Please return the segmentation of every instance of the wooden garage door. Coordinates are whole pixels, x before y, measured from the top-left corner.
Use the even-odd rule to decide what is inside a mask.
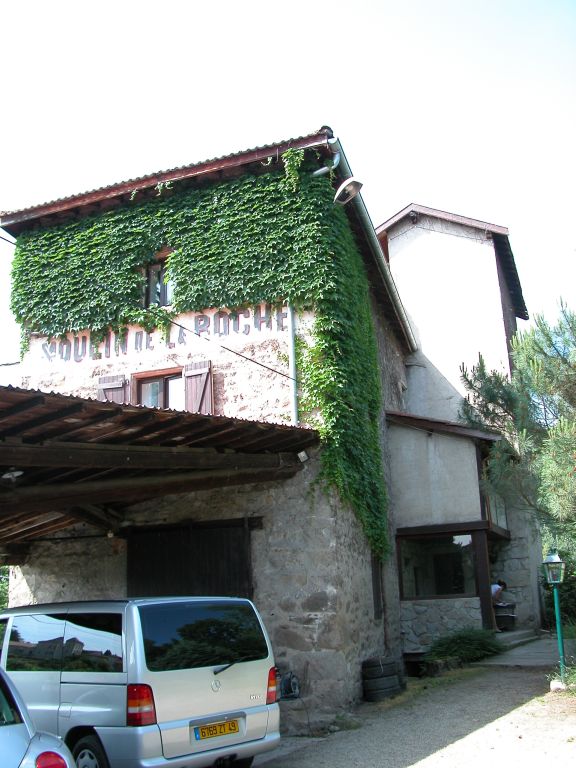
[[[250,550],[250,531],[247,521],[235,520],[212,524],[192,524],[184,526],[135,529],[128,536],[128,547],[127,587],[129,596],[210,595],[253,597]]]

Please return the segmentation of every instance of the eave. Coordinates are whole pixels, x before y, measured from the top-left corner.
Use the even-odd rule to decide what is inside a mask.
[[[159,185],[170,183],[181,185],[196,183],[212,182],[240,175],[250,171],[261,173],[265,170],[263,163],[271,159],[279,161],[282,154],[289,149],[314,150],[327,157],[331,155],[329,140],[333,135],[330,128],[324,127],[314,134],[252,149],[218,158],[155,173],[103,187],[98,189],[20,210],[0,214],[0,226],[14,237],[33,228],[50,226],[127,204],[137,195],[140,202],[146,194],[154,195]]]
[[[375,229],[382,248],[386,253],[388,246],[388,233],[401,222],[407,219],[412,225],[416,225],[419,216],[427,216],[451,223],[481,231],[492,238],[497,257],[504,273],[516,317],[525,320],[529,319],[528,311],[523,297],[521,285],[509,240],[509,232],[506,227],[459,215],[417,204],[411,203]]]
[[[461,423],[431,418],[409,413],[388,410],[386,413],[386,419],[388,423],[432,433],[437,433],[467,438],[489,442],[497,442],[502,439],[501,435],[494,433],[469,427]]]
[[[13,544],[21,544],[52,535],[85,521],[105,533],[121,531],[125,508],[140,502],[174,493],[191,493],[206,489],[282,480],[293,476],[303,469],[304,451],[319,445],[319,433],[310,429],[221,417],[153,409],[129,405],[124,406],[51,393],[0,387],[0,559]]]

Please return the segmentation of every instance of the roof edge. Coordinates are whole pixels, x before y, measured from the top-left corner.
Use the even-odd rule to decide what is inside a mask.
[[[279,156],[289,149],[329,149],[328,141],[333,137],[332,129],[324,125],[319,131],[302,137],[287,140],[197,163],[151,174],[120,182],[93,190],[18,210],[7,212],[0,212],[0,226],[14,237],[36,224],[38,220],[44,217],[90,206],[170,182],[176,182],[264,160],[275,154]]]
[[[415,203],[411,203],[376,228],[376,232],[378,235],[388,230],[397,223],[411,214],[419,214],[429,216],[453,223],[471,227],[477,229],[507,236],[510,233],[506,227],[486,222],[457,214],[455,214]]]
[[[416,429],[484,440],[492,442],[497,442],[503,439],[501,435],[467,426],[461,423],[438,419],[431,417],[410,413],[390,410],[386,410],[386,420],[391,423]]]

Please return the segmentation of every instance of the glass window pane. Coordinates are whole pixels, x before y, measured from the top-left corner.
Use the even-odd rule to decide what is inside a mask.
[[[38,615],[14,617],[10,637],[6,669],[11,670],[44,671],[49,670],[60,671],[63,642],[65,616]]]
[[[250,605],[224,601],[217,603],[187,603],[143,606],[139,608],[142,625],[147,666],[152,671],[171,670],[230,664],[240,661],[250,661],[267,658],[268,648],[258,619]]]
[[[167,408],[184,411],[185,409],[185,395],[184,382],[182,376],[168,378],[166,383],[167,389],[167,402],[165,406]]]
[[[22,722],[21,714],[7,685],[3,679],[0,679],[0,726],[5,726],[17,724]],[[8,750],[10,753],[10,738],[8,738],[7,745]]]
[[[121,672],[123,668],[122,659],[122,614],[96,614],[72,614],[68,616],[63,651],[63,669],[69,671]]]
[[[161,264],[153,264],[148,267],[147,274],[147,300],[148,306],[160,304],[162,283],[161,274]]]
[[[400,541],[400,555],[402,586],[402,598],[407,599],[425,597],[477,595],[475,571],[471,534],[453,536],[435,536],[423,538],[404,539]]]
[[[162,403],[161,401],[162,391],[162,380],[158,379],[143,381],[140,384],[140,404],[149,407],[161,407]]]
[[[172,305],[173,301],[174,291],[174,284],[171,280],[165,281],[165,305]]]

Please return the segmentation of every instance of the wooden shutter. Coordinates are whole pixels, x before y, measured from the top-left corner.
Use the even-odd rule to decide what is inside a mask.
[[[186,365],[183,372],[185,379],[186,410],[190,412],[212,415],[214,411],[213,404],[213,389],[211,361],[200,361]]]
[[[129,388],[128,381],[124,375],[113,375],[109,376],[100,377],[98,381],[98,400],[112,402],[120,404],[124,404],[129,403]]]

